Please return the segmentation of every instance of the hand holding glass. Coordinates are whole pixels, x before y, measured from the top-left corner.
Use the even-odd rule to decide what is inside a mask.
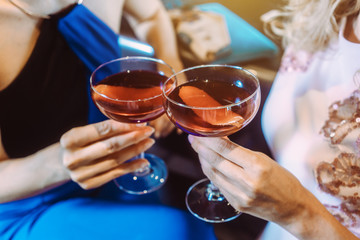
[[[155,119],[164,113],[162,93],[161,88],[167,78],[174,73],[173,69],[167,64],[161,60],[152,58],[142,57],[124,57],[107,62],[98,67],[92,74],[90,79],[91,95],[94,102],[100,111],[105,115],[114,120],[127,123],[141,123],[150,121]],[[125,175],[114,180],[119,188],[129,193],[136,194],[142,194],[149,193],[158,189],[164,184],[167,178],[167,169],[165,164],[162,159],[150,154],[141,154],[141,158],[145,158],[150,162],[150,166],[134,173]]]
[[[196,136],[205,137],[221,137],[230,135],[243,128],[253,119],[257,112],[260,104],[260,86],[257,77],[247,70],[237,66],[219,65],[202,65],[183,70],[171,76],[165,83],[163,89],[165,111],[167,115],[174,124],[183,131]],[[207,179],[203,179],[191,186],[186,197],[186,203],[190,212],[200,219],[210,222],[222,222],[229,221],[240,215],[227,201],[217,188]]]

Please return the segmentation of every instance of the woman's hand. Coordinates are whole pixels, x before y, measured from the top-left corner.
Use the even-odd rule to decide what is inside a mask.
[[[302,202],[308,193],[294,176],[267,156],[258,152],[254,152],[237,145],[226,138],[202,138],[189,136],[189,140],[194,150],[198,153],[203,171],[208,178],[219,188],[231,205],[239,211],[248,213],[261,218],[279,223],[286,224],[294,219],[303,210]]]
[[[144,159],[137,159],[130,162],[125,162],[150,148],[154,144],[154,140],[149,138],[154,131],[152,127],[141,125],[120,123],[112,120],[108,120],[102,122],[72,129],[63,135],[60,141],[63,151],[63,164],[67,169],[72,180],[80,185],[83,189],[90,189],[98,187],[118,177],[144,167],[149,163]]]
[[[293,175],[267,156],[261,153],[252,151],[239,146],[232,142],[227,138],[204,138],[189,136],[189,140],[194,150],[198,153],[203,170],[206,175],[221,191],[232,206],[238,210],[266,220],[274,222],[280,225],[299,239],[358,239],[333,216],[325,208],[309,191],[305,189]]]

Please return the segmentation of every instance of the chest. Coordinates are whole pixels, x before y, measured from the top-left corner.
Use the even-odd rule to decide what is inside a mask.
[[[11,84],[11,83],[23,68],[29,57],[36,43],[39,33],[38,25],[40,24],[40,20],[34,18],[30,18],[22,13],[22,12],[6,1],[2,1],[0,4],[0,31],[3,35],[0,39],[0,91],[4,89]]]
[[[262,122],[265,137],[277,161],[285,166],[301,179],[309,179],[312,175],[312,169],[321,161],[330,156],[324,156],[327,154],[332,154],[328,151],[322,151],[322,157],[313,154],[318,151],[328,146],[320,134],[320,130],[327,119],[329,114],[328,109],[333,102],[346,98],[355,90],[354,77],[357,70],[360,69],[360,54],[354,57],[347,55],[340,51],[332,52],[313,57],[303,70],[285,71],[279,73],[268,98],[263,113]]]

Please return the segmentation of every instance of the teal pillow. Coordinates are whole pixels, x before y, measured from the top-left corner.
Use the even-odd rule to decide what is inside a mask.
[[[207,3],[195,6],[200,10],[212,12],[220,14],[224,17],[227,25],[231,40],[231,54],[227,55],[226,57],[217,59],[212,63],[225,64],[230,64],[253,60],[255,59],[271,57],[275,56],[278,52],[278,47],[268,38],[259,31],[237,15],[222,5],[218,3]]]

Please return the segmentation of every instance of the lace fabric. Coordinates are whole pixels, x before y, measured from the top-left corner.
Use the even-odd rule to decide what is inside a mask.
[[[282,60],[282,65],[275,79],[268,97],[264,105],[262,116],[262,129],[266,140],[276,161],[298,178],[302,185],[307,189],[332,212],[334,216],[356,235],[360,236],[358,205],[358,178],[360,134],[357,117],[359,113],[359,90],[360,78],[360,45],[346,40],[343,36],[343,25],[339,33],[339,38],[333,40],[327,49],[313,53],[297,51],[290,46],[286,50]],[[284,240],[295,239],[291,234],[271,223],[267,227],[262,238],[268,240],[276,238]]]
[[[332,162],[322,162],[315,168],[317,181],[321,190],[338,198],[341,200],[341,204],[337,206],[333,205],[325,205],[330,212],[345,226],[360,238],[360,89],[357,89],[347,98],[341,101],[337,101],[330,105],[329,110],[329,117],[323,126],[320,132],[329,143],[332,148],[338,148],[340,153],[336,156]],[[358,75],[358,71],[354,77],[355,82]]]

